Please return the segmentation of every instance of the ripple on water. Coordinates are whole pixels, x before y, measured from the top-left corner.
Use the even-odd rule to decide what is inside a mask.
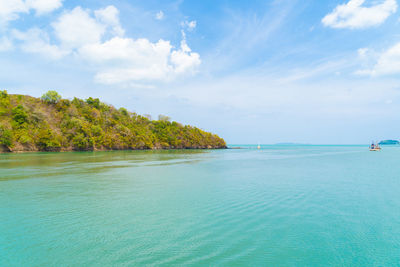
[[[96,265],[122,266],[145,265],[177,265],[332,266],[396,266],[400,260],[400,196],[399,168],[397,162],[400,150],[387,148],[378,155],[369,153],[362,147],[290,147],[285,146],[261,150],[230,150],[205,153],[135,152],[46,154],[41,158],[37,154],[6,156],[0,163],[0,212],[3,216],[0,222],[0,249],[7,256],[0,259],[0,266],[16,263],[21,266]]]

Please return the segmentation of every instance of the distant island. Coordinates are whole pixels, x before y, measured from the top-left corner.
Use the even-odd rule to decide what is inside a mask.
[[[306,145],[308,144],[296,143],[288,142],[284,142],[282,143],[276,143],[275,145],[289,146],[296,145]]]
[[[400,143],[398,140],[384,140],[380,142],[379,141],[379,145],[399,145]]]
[[[89,98],[85,100],[75,98],[71,100],[64,99],[55,91],[49,91],[40,98],[33,97],[25,95],[9,94],[5,91],[0,91],[0,152],[51,151],[80,151],[103,150],[132,150],[155,149],[212,149],[227,148],[224,140],[216,135],[191,126],[181,124],[171,120],[168,116],[160,115],[158,120],[152,120],[150,116],[142,116],[122,108],[117,109],[110,105],[103,103],[97,98]]]

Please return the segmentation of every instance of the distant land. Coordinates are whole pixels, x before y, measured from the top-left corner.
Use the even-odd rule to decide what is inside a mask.
[[[379,145],[399,145],[400,143],[398,140],[384,140],[380,142],[379,141]]]
[[[308,144],[297,143],[287,142],[283,142],[281,143],[277,143],[274,145],[289,145],[287,146],[296,145],[306,145]]]
[[[25,95],[9,94],[5,91],[0,91],[0,152],[51,151],[80,151],[103,150],[131,150],[154,149],[208,149],[227,148],[224,140],[218,136],[195,127],[181,124],[171,120],[168,116],[160,115],[157,120],[152,120],[149,115],[143,116],[129,111],[124,108],[117,109],[110,105],[103,103],[97,98],[89,98],[85,100],[75,98],[71,100],[63,99],[56,91],[49,91],[40,98],[33,97]]]

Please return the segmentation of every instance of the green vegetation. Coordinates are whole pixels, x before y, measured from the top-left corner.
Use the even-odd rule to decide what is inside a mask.
[[[47,103],[51,104],[55,104],[59,102],[61,98],[61,97],[56,91],[52,91],[50,90],[41,97],[42,100]]]
[[[130,112],[124,108],[117,109],[110,105],[104,104],[97,98],[89,98],[85,100],[76,98],[72,100],[62,99],[56,91],[50,91],[43,95],[41,99],[22,95],[12,95],[0,90],[0,151],[59,151],[82,150],[111,150],[134,149],[170,149],[199,148],[226,148],[225,141],[216,135],[212,134],[191,126],[184,126],[171,120],[168,116],[160,115],[158,120],[151,120],[150,115],[143,116]]]

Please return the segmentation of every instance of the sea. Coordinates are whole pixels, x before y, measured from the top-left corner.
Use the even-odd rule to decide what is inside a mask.
[[[386,146],[379,152],[370,152],[367,145],[261,145],[261,149],[250,145],[239,145],[225,150],[173,150],[0,154],[0,266],[400,266],[400,146]]]

